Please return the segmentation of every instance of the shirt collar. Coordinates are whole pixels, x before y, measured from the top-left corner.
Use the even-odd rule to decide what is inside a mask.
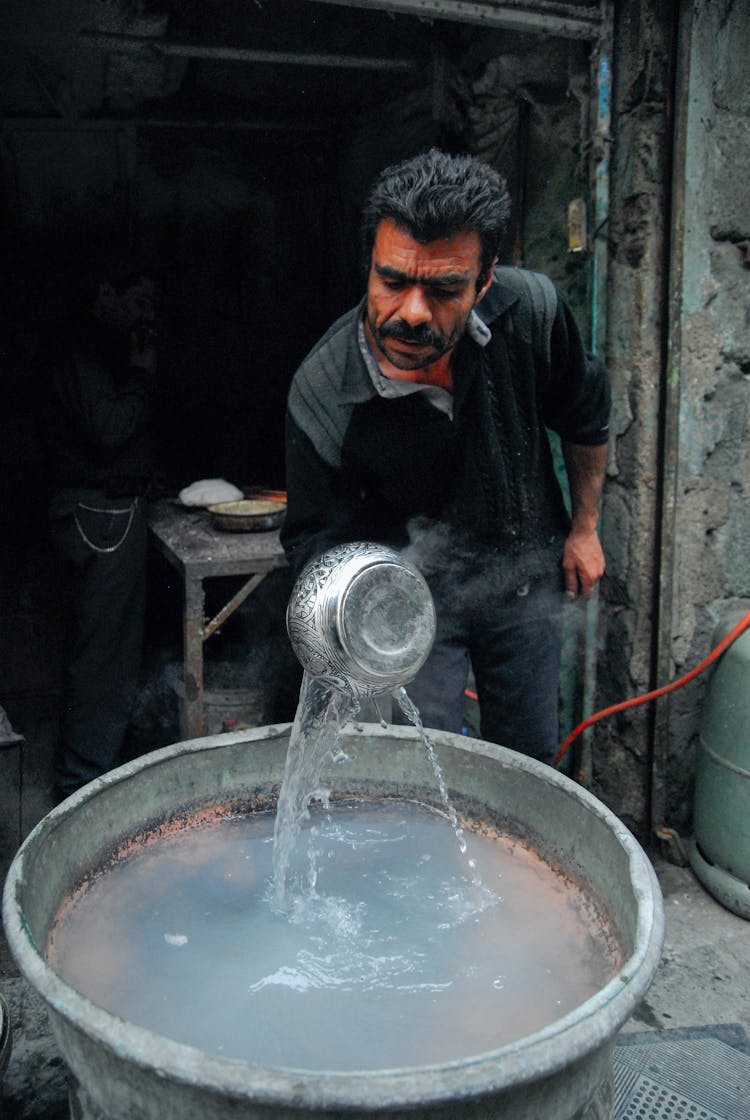
[[[360,317],[357,328],[359,348],[366,366],[373,387],[378,395],[385,398],[397,399],[419,392],[437,408],[452,418],[453,410],[452,392],[442,387],[416,382],[388,378],[382,371],[367,342],[363,321]]]
[[[480,302],[474,309],[472,314],[477,316],[481,321],[487,327],[497,319],[511,306],[518,301],[519,295],[514,289],[502,283],[498,276],[498,270],[495,270],[493,280],[489,288]]]
[[[488,344],[492,337],[492,333],[489,327],[478,314],[476,309],[472,309],[467,324],[466,332],[479,346],[483,348]]]
[[[349,342],[346,354],[346,361],[339,394],[339,401],[342,405],[362,403],[372,398],[376,392],[369,373],[364,353],[359,344],[359,332],[366,303],[366,295],[354,310],[348,330],[354,333],[349,335]]]

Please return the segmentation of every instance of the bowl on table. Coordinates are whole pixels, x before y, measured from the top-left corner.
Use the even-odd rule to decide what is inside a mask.
[[[286,503],[275,499],[254,498],[215,504],[208,507],[213,525],[220,530],[230,532],[257,532],[270,531],[280,527],[286,510]]]

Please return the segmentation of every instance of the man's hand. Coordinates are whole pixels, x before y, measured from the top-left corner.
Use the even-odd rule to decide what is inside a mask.
[[[571,528],[564,547],[562,560],[566,596],[574,599],[579,592],[585,596],[589,596],[605,571],[605,561],[597,530],[598,511],[600,503],[605,471],[607,451],[606,445],[582,446],[563,441],[562,446],[570,488],[572,512]]]
[[[565,591],[568,598],[575,598],[579,592],[585,597],[591,594],[605,570],[605,559],[596,529],[578,530],[574,526],[566,540],[563,552],[562,564],[564,575]]]
[[[138,367],[151,374],[155,374],[157,366],[156,334],[149,326],[136,328],[130,333],[129,342],[129,365]]]

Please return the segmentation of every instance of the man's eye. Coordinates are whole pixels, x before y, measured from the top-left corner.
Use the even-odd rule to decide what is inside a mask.
[[[398,280],[390,280],[384,279],[382,282],[387,289],[394,291],[402,290],[404,286],[403,282]]]
[[[459,291],[455,289],[436,288],[434,292],[435,297],[440,300],[449,300],[454,298],[459,295]]]

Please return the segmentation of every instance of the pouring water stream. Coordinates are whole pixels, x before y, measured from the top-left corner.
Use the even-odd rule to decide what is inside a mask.
[[[289,741],[284,775],[278,801],[274,830],[272,907],[278,913],[289,913],[296,894],[314,888],[316,872],[314,865],[308,867],[305,883],[292,869],[292,860],[303,823],[308,818],[310,802],[316,798],[326,802],[329,792],[321,787],[321,772],[327,762],[335,759],[339,746],[341,729],[356,717],[360,705],[352,694],[335,689],[305,671],[300,692],[300,698]],[[415,726],[425,747],[436,781],[442,803],[456,837],[461,855],[467,855],[466,839],[450,796],[434,745],[423,725],[419,711],[401,685],[393,694],[406,718]],[[474,858],[467,858],[467,866],[472,885],[481,889],[482,883]],[[381,724],[386,728],[387,724],[381,717]]]
[[[305,877],[293,869],[293,859],[303,823],[309,816],[309,803],[316,797],[327,800],[327,792],[319,790],[322,768],[338,751],[340,730],[359,712],[361,698],[374,699],[390,692],[407,719],[416,727],[431,763],[442,802],[456,836],[462,856],[467,854],[466,840],[450,798],[437,753],[404,686],[414,678],[431,650],[436,630],[435,608],[428,586],[419,571],[390,548],[366,542],[339,545],[311,561],[301,573],[292,592],[287,611],[287,627],[292,644],[304,668],[300,697],[289,743],[286,765],[278,802],[274,834],[272,907],[279,913],[288,913],[297,886],[313,890],[317,871],[310,865]],[[473,886],[482,887],[475,860],[468,859],[468,870]]]

